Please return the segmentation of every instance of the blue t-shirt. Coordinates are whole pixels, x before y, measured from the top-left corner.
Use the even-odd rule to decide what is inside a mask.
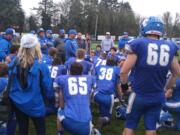
[[[67,61],[66,61],[65,65],[67,68],[69,72],[70,70],[71,64],[74,62],[79,62],[83,67],[83,75],[88,75],[88,74],[92,69],[92,64],[89,62],[85,60],[79,60],[75,58],[71,58]]]
[[[119,77],[120,72],[120,68],[115,66],[98,66],[95,70],[96,75],[97,87],[97,91],[98,91],[104,94],[114,94],[115,91],[118,83],[119,81],[120,75]]]
[[[78,76],[67,75],[63,76],[60,76],[55,79],[55,86],[60,88],[61,89],[64,97],[65,106],[64,104],[64,109],[65,117],[70,118],[76,121],[81,122],[88,122],[92,119],[90,107],[90,97],[92,90],[93,84],[94,86],[94,81],[92,77],[90,76],[82,75]]]
[[[140,38],[134,40],[126,46],[126,49],[136,54],[137,56],[137,60],[135,64],[135,66],[133,70],[133,78],[132,87],[136,94],[151,100],[159,100],[164,101],[164,92],[163,92],[166,81],[166,76],[170,68],[172,60],[175,55],[177,48],[174,43],[165,41],[163,40],[157,40],[146,38]]]

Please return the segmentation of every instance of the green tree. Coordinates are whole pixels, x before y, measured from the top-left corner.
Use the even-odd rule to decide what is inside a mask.
[[[55,6],[55,2],[54,4],[53,0],[41,0],[43,1],[39,2],[39,6],[38,8],[34,8],[32,9],[37,11],[37,15],[38,19],[40,16],[41,20],[40,20],[41,22],[41,26],[45,29],[47,29],[51,27],[52,23],[53,16],[57,13],[55,12],[58,12],[57,6]]]
[[[137,35],[139,26],[140,25],[136,24],[136,18],[134,13],[129,3],[127,2],[118,2],[118,0],[101,0],[100,4],[99,5],[99,19],[98,30],[100,34],[104,34],[106,30],[107,31],[112,31],[110,32],[114,35],[119,35],[124,31],[126,31],[133,35]]]
[[[3,30],[8,27],[12,27],[16,29],[16,31],[21,32],[23,31],[24,22],[25,18],[24,12],[21,7],[20,2],[20,0],[0,0],[0,15],[1,25]]]
[[[172,30],[173,26],[172,21],[173,18],[170,12],[165,12],[162,17],[163,23],[164,21],[165,29],[165,33],[166,33],[168,37],[172,36]]]
[[[84,31],[89,32],[87,33],[94,34],[95,32],[96,22],[98,18],[97,19],[98,11],[98,0],[83,0],[84,6],[84,10],[85,22],[85,26]]]
[[[61,28],[69,29],[70,28],[75,28],[83,33],[88,32],[91,34],[95,34],[96,32],[99,34],[105,34],[106,31],[110,31],[113,35],[120,35],[123,31],[127,31],[131,34],[136,35],[138,34],[139,27],[139,23],[137,23],[138,18],[137,20],[136,16],[133,11],[130,4],[127,2],[120,2],[117,0],[100,0],[102,1],[96,0],[66,0],[60,2],[56,5],[60,8],[59,9],[56,20],[57,20],[58,24],[56,28],[56,29]]]
[[[84,8],[83,4],[81,0],[72,0],[69,13],[69,20],[68,18],[69,22],[69,26],[75,28],[79,31],[83,32],[84,34],[85,30],[85,13],[83,8]]]
[[[35,16],[31,15],[28,19],[29,27],[30,30],[36,30],[37,28],[37,24],[38,24]]]

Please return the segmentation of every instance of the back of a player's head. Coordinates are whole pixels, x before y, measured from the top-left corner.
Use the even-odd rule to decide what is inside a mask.
[[[158,38],[162,36],[164,32],[164,25],[161,19],[157,18],[159,17],[149,16],[151,17],[147,18],[142,22],[140,30],[142,36],[154,36],[158,37]]]
[[[80,63],[76,62],[73,62],[71,65],[70,70],[70,74],[73,75],[81,75],[83,71],[83,67]]]
[[[57,56],[58,50],[56,48],[52,47],[48,50],[48,54],[52,57],[53,57]]]
[[[104,52],[103,51],[100,55],[100,58],[105,59],[106,59],[107,54]]]
[[[57,56],[53,59],[52,65],[54,66],[63,64],[62,63],[62,58]]]
[[[117,48],[115,47],[111,47],[110,52],[112,50],[116,52],[117,50]]]
[[[11,54],[16,53],[17,53],[20,47],[19,45],[12,45],[10,48],[10,52]]]
[[[116,64],[116,63],[113,58],[108,58],[106,64],[108,66],[115,66]]]
[[[99,48],[101,49],[102,48],[101,45],[97,45],[96,48],[96,49]]]
[[[78,49],[76,53],[76,57],[79,59],[84,59],[85,57],[85,50],[83,49]]]
[[[4,77],[8,75],[8,65],[4,63],[0,62],[0,77]]]

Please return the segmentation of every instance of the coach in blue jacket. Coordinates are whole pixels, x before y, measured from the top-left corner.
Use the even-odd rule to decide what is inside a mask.
[[[6,57],[9,53],[9,51],[11,44],[11,40],[12,40],[15,33],[15,30],[11,28],[8,28],[7,30],[6,28],[5,35],[0,38],[0,62],[4,61]]]
[[[69,32],[69,37],[66,41],[65,45],[66,53],[66,62],[69,58],[74,57],[76,56],[76,50],[78,49],[77,40],[76,42],[75,38],[77,34],[77,31],[74,29],[70,29]]]
[[[126,45],[129,40],[128,32],[123,32],[122,38],[120,40],[119,38],[118,46],[119,50],[123,49],[125,47],[125,43]]]
[[[47,97],[51,98],[53,94],[51,88],[51,80],[49,70],[47,66],[41,62],[42,55],[41,54],[40,44],[39,43],[37,37],[31,34],[27,34],[22,37],[21,42],[21,46],[18,53],[19,62],[18,65],[8,74],[12,75],[12,85],[9,96],[12,102],[12,107],[15,112],[19,126],[19,134],[22,135],[28,135],[28,122],[29,118],[31,118],[36,129],[37,135],[45,135],[45,106],[42,93],[44,93]],[[13,61],[11,64],[10,62],[10,67],[15,64],[14,63]]]
[[[47,55],[48,53],[48,51],[47,40],[45,36],[45,32],[43,28],[39,28],[41,29],[38,29],[38,39],[41,46],[41,49],[42,53]]]

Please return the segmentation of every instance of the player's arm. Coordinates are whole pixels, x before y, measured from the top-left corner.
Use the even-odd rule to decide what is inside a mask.
[[[175,84],[176,80],[180,75],[180,66],[176,57],[174,55],[173,62],[172,60],[170,71],[171,71],[171,75],[166,84],[165,89],[165,90],[172,89],[174,84]]]
[[[57,77],[53,83],[53,86],[55,90],[55,92],[57,96],[55,97],[56,99],[55,100],[58,105],[57,104],[58,108],[59,108],[63,109],[64,107],[64,98],[62,90],[60,87],[61,84],[59,82],[59,77]]]
[[[124,92],[128,90],[128,75],[130,71],[135,64],[137,59],[137,55],[135,53],[131,53],[129,54],[128,54],[127,58],[122,67],[120,75],[121,85],[121,91]]]
[[[63,94],[61,90],[59,90],[59,108],[63,109],[64,107],[64,98]]]
[[[130,71],[135,64],[137,59],[137,55],[133,53],[129,54],[128,54],[127,58],[122,67],[120,75],[120,79],[122,84],[124,84],[128,82],[128,75]]]

